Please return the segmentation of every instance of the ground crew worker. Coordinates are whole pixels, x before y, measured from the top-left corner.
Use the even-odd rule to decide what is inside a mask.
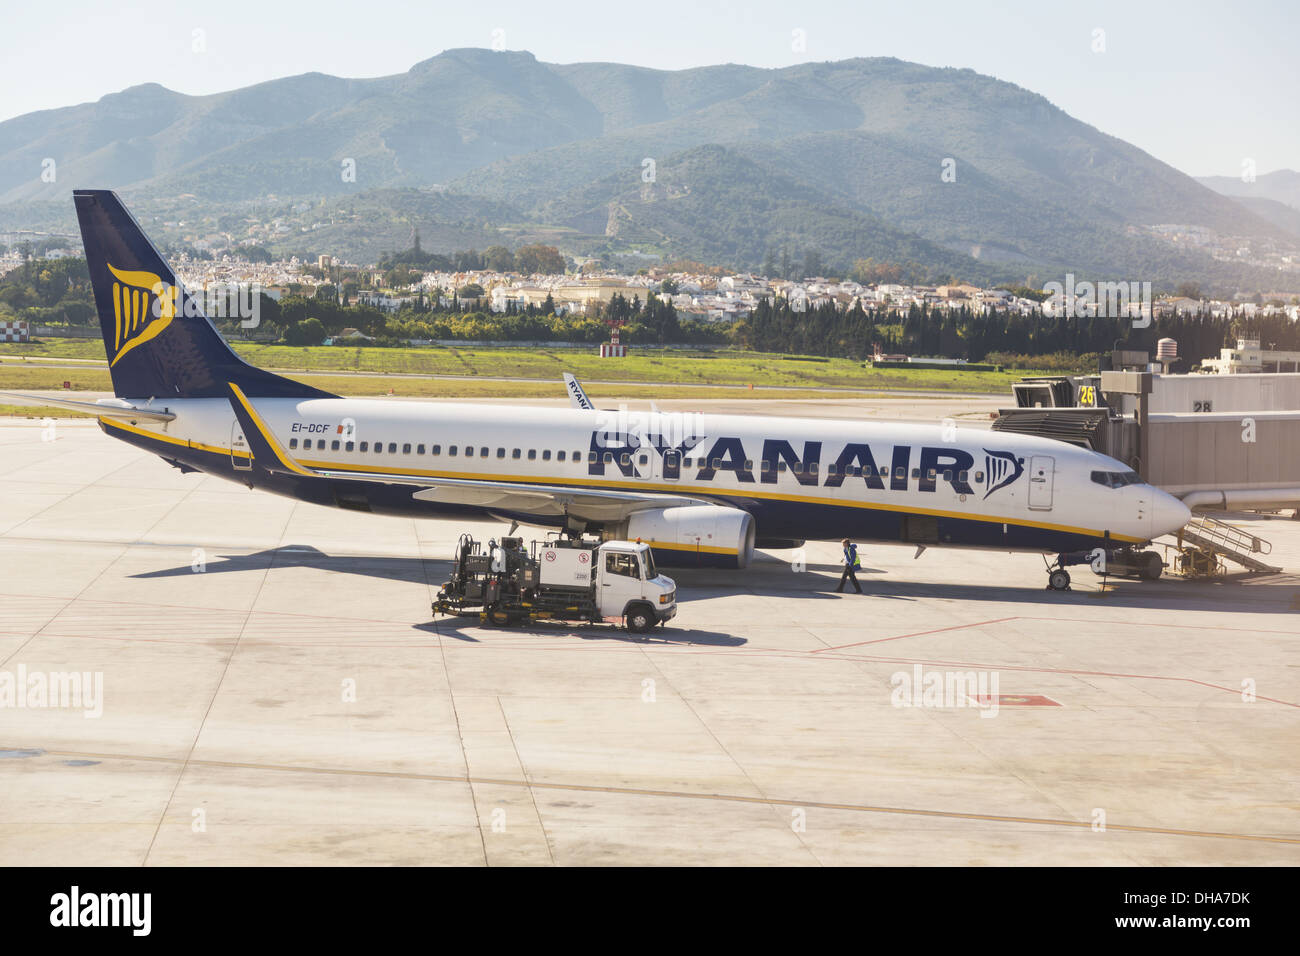
[[[851,582],[858,594],[864,593],[855,575],[856,568],[860,566],[856,545],[846,538],[842,540],[843,553],[845,566],[836,592],[842,594],[846,580]]]

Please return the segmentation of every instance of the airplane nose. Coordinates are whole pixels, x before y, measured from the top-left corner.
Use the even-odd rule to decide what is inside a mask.
[[[1181,500],[1163,491],[1153,489],[1151,538],[1155,538],[1165,534],[1171,534],[1184,527],[1191,518],[1191,511]]]

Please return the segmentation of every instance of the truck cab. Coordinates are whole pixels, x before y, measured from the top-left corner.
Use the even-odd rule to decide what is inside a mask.
[[[624,619],[629,630],[643,633],[657,624],[671,619],[676,613],[676,586],[673,579],[657,572],[650,546],[640,542],[606,541],[596,551],[595,587],[597,604],[603,619]]]

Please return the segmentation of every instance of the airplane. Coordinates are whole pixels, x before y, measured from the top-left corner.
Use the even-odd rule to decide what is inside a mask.
[[[661,565],[745,568],[756,549],[796,548],[808,540],[902,543],[919,547],[956,547],[1054,555],[1104,549],[1131,554],[1158,536],[1183,528],[1191,514],[1180,500],[1148,484],[1119,460],[1052,439],[951,426],[597,409],[571,375],[565,381],[573,407],[561,409],[344,398],[249,365],[234,353],[116,195],[107,190],[77,190],[75,202],[115,395],[96,403],[40,398],[45,403],[93,410],[104,433],[155,454],[185,472],[196,471],[315,504],[372,513],[434,518],[480,517],[646,541]]]

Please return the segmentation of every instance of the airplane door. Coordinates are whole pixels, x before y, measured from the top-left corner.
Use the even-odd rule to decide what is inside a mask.
[[[237,420],[231,423],[231,461],[233,469],[241,471],[250,471],[252,467],[252,456],[244,435]],[[246,455],[239,455],[240,451]]]
[[[679,449],[669,449],[664,452],[662,458],[662,478],[668,480],[679,480],[682,455]]]
[[[630,452],[633,469],[633,475],[640,480],[649,480],[654,477],[655,461],[655,455],[653,449],[646,444]]]
[[[1031,460],[1028,506],[1032,510],[1051,510],[1053,499],[1054,458],[1047,456],[1033,456]]]

